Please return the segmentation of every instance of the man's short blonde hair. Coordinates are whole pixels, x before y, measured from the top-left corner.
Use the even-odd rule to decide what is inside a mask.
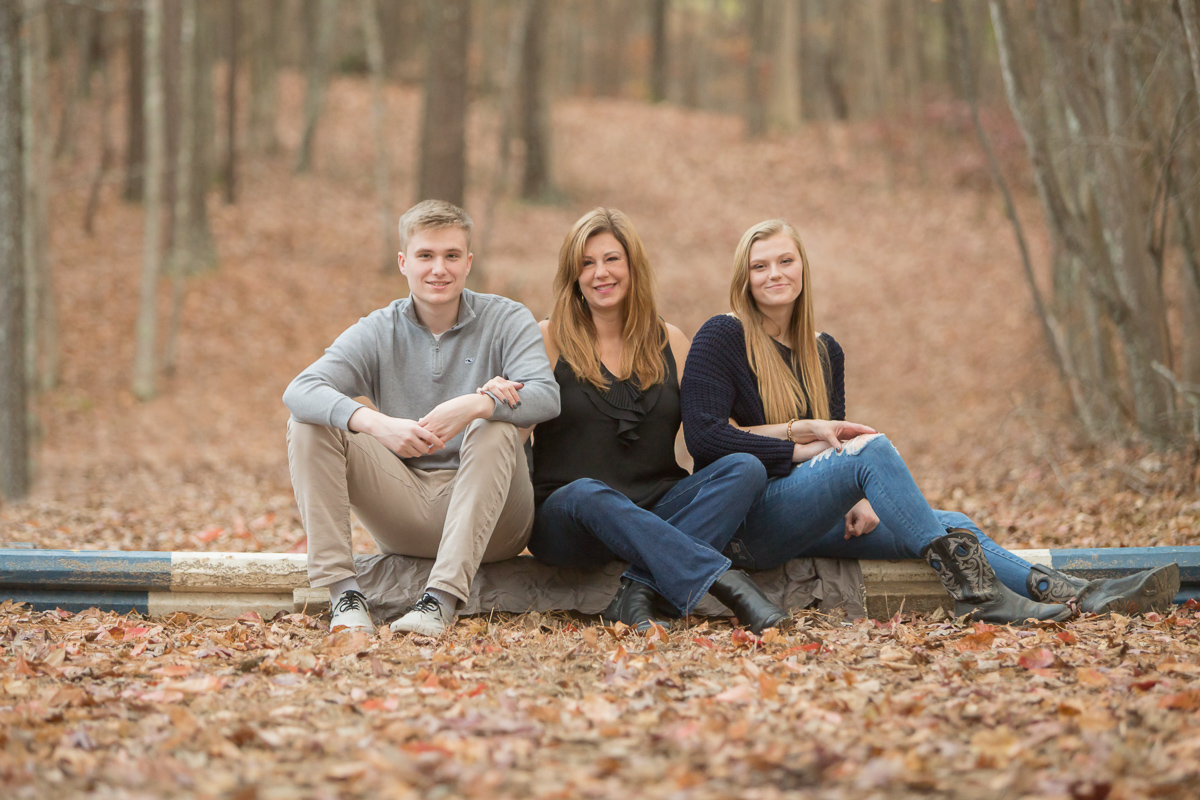
[[[406,251],[407,245],[412,236],[422,230],[449,228],[460,228],[465,234],[468,250],[470,249],[473,227],[472,219],[463,209],[449,202],[440,200],[425,200],[413,206],[400,217],[398,226],[401,252]]]

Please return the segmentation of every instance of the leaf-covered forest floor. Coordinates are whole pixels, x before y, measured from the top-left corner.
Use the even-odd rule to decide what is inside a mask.
[[[722,622],[644,636],[533,614],[504,619],[468,618],[439,641],[346,631],[326,636],[322,622],[299,614],[265,622],[254,615],[222,623],[180,616],[149,621],[86,613],[62,619],[0,606],[0,643],[5,649],[0,700],[0,781],[13,797],[309,797],[646,798],[911,797],[1194,798],[1200,698],[1196,610],[1190,607],[1166,619],[1097,619],[1033,629],[862,620],[848,625],[802,614],[792,629],[755,638]]]
[[[605,797],[937,796],[1106,798],[1195,795],[1200,690],[1195,608],[1161,619],[1090,619],[1042,629],[992,629],[910,616],[887,625],[800,615],[795,627],[755,640],[717,620],[649,639],[557,615],[464,619],[444,641],[322,634],[321,622],[297,615],[272,621],[39,614],[0,606],[0,783],[12,797],[379,797]],[[477,217],[476,262],[487,288],[522,299],[540,318],[548,312],[557,247],[572,222],[591,205],[613,205],[631,214],[657,268],[662,314],[689,333],[725,307],[732,249],[744,227],[774,215],[793,220],[806,240],[820,322],[847,350],[848,415],[890,435],[934,506],[965,511],[1011,548],[1200,544],[1200,469],[1195,452],[1164,455],[1142,445],[1088,445],[1072,427],[1041,341],[1009,228],[961,110],[931,103],[921,137],[907,124],[812,125],[797,134],[748,143],[734,117],[621,101],[565,100],[554,109],[557,206],[501,201],[493,233],[481,230],[495,152],[496,118],[484,103],[471,118],[468,207]],[[298,140],[302,82],[291,75],[282,87],[281,154],[244,159],[237,205],[209,202],[220,268],[189,279],[176,373],[163,380],[159,398],[140,405],[129,391],[142,237],[141,208],[120,202],[117,178],[105,186],[92,238],[81,227],[99,137],[95,101],[83,111],[76,153],[58,161],[51,187],[51,250],[60,315],[61,383],[36,401],[41,431],[36,492],[28,503],[0,507],[0,542],[30,542],[42,548],[302,551],[304,540],[287,478],[280,396],[288,381],[356,318],[406,292],[378,239],[365,82],[335,80],[318,136],[315,172],[293,177],[290,157]],[[420,97],[411,88],[388,88],[395,213],[412,203]],[[1002,114],[987,118],[1018,188],[1036,259],[1045,264],[1046,245],[1030,187],[1021,179],[1021,146]],[[356,529],[356,547],[371,552],[370,538]]]

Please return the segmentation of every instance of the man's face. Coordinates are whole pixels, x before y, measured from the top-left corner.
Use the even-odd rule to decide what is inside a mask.
[[[405,251],[399,254],[398,262],[402,273],[407,277],[411,296],[419,306],[434,307],[457,302],[465,286],[465,282],[471,266],[472,256],[468,251],[466,234],[461,228],[449,227],[416,231],[410,238]]]

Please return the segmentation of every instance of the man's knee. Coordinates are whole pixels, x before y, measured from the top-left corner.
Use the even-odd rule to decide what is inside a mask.
[[[506,422],[483,420],[476,420],[467,427],[464,433],[461,450],[464,454],[468,451],[494,451],[499,457],[506,453],[515,456],[517,448],[521,445],[519,430],[513,424]]]
[[[287,443],[289,455],[293,461],[297,459],[306,460],[331,447],[343,447],[346,434],[341,430],[327,426],[302,422],[290,417],[287,423]]]

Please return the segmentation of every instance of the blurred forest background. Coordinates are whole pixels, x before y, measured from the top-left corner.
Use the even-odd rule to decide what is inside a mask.
[[[548,312],[558,246],[572,221],[593,205],[615,205],[632,215],[656,263],[663,314],[691,335],[708,316],[725,311],[732,250],[742,229],[766,217],[788,217],[806,237],[820,322],[847,349],[848,416],[889,433],[935,506],[965,510],[1009,546],[1200,544],[1200,134],[1200,0],[992,0],[75,0],[13,0],[0,4],[0,486],[0,541],[81,548],[302,550],[304,543],[287,476],[281,391],[345,326],[407,291],[395,267],[397,214],[426,196],[461,202],[476,218],[474,287],[519,298],[540,318]]]

